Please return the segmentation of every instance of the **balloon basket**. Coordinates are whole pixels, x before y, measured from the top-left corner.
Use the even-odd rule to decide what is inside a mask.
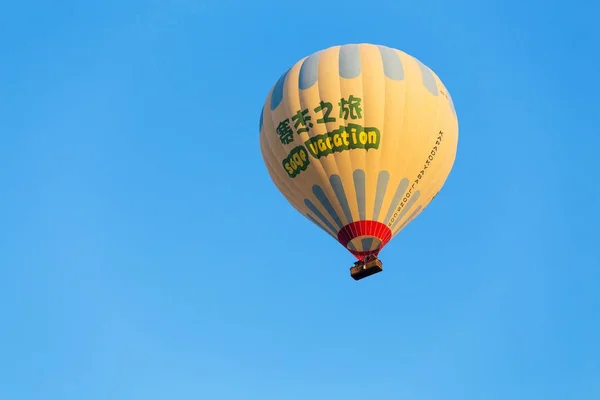
[[[383,266],[381,261],[375,257],[374,257],[365,261],[360,260],[355,263],[350,269],[350,274],[352,278],[356,281],[360,280],[383,271]]]

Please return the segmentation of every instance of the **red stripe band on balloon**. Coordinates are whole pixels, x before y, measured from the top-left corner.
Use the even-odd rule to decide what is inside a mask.
[[[345,225],[338,233],[338,240],[343,246],[347,248],[348,243],[355,238],[362,236],[373,237],[378,239],[382,242],[377,249],[368,251],[357,251],[349,249],[348,250],[359,259],[363,259],[367,256],[373,254],[377,255],[382,248],[392,239],[392,232],[386,225],[377,221],[367,220],[362,221],[358,221]]]

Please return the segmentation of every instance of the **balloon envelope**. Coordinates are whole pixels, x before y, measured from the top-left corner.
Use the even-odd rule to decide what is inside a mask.
[[[292,206],[324,231],[333,237],[359,259],[378,253],[387,243],[421,213],[443,186],[453,166],[458,142],[458,121],[450,94],[436,74],[417,59],[397,49],[369,44],[349,44],[325,49],[300,60],[279,78],[268,94],[260,118],[260,149],[271,179]]]

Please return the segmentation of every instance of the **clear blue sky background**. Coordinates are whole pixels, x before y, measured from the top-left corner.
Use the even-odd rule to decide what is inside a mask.
[[[598,78],[599,6],[596,2],[484,1],[343,2],[339,3],[260,1],[253,3],[105,1],[7,2],[0,13],[0,334],[0,400],[332,400],[402,399],[419,400],[595,400],[600,398],[600,258],[598,254],[598,125],[600,84]],[[258,148],[258,113],[272,84],[297,59],[330,45],[367,41],[399,48],[420,59],[439,74],[453,96],[460,122],[459,153],[448,183],[430,207],[382,252],[385,272],[356,284],[348,275],[353,256],[288,206],[269,179]]]

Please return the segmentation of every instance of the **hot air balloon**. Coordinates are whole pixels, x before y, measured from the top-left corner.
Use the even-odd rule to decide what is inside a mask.
[[[272,181],[292,206],[314,224],[331,236],[358,259],[350,269],[350,274],[356,281],[382,271],[383,266],[378,257],[383,247],[421,213],[442,188],[454,164],[458,141],[458,120],[450,94],[436,74],[419,60],[397,49],[374,44],[347,44],[322,50],[300,60],[284,73],[269,91],[260,116],[260,145],[262,156]]]

